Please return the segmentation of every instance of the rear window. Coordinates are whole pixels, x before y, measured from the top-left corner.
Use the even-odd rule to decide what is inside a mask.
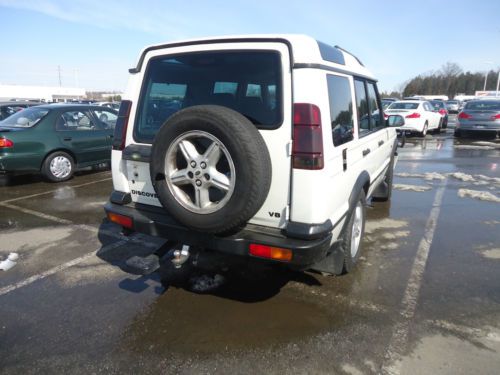
[[[466,104],[464,109],[469,110],[492,110],[499,111],[500,109],[500,101],[476,101],[474,102],[469,102]]]
[[[1,126],[11,127],[28,128],[32,127],[38,123],[50,110],[42,108],[36,107],[24,109],[14,114],[3,121],[2,120]]]
[[[283,121],[281,72],[281,58],[279,52],[269,51],[227,51],[206,52],[172,55],[151,59],[148,65],[142,90],[134,132],[135,141],[150,144],[161,125],[172,115],[182,109],[197,105],[213,104],[228,107],[242,114],[260,129],[274,129],[280,126]]]
[[[403,109],[407,110],[416,109],[418,108],[420,103],[404,102],[395,102],[388,107],[388,109]]]
[[[445,107],[444,102],[440,101],[432,101],[430,102],[432,106],[433,106],[435,110],[444,109]]]

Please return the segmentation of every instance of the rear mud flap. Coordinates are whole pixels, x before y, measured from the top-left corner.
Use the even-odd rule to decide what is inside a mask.
[[[344,262],[344,255],[340,247],[340,242],[336,242],[332,247],[332,251],[322,260],[316,263],[309,268],[312,270],[318,272],[335,275],[341,275],[343,270]]]

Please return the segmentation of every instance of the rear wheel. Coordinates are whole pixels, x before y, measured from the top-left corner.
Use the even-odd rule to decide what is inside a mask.
[[[362,190],[359,194],[356,202],[349,215],[349,220],[344,228],[344,232],[341,244],[341,249],[344,255],[344,264],[343,273],[348,273],[352,271],[359,258],[361,250],[361,241],[364,233],[365,223],[365,212],[366,200],[364,191]]]
[[[427,121],[424,125],[422,132],[419,133],[419,136],[423,138],[426,137],[428,129],[428,124]]]
[[[42,166],[41,172],[44,177],[48,180],[54,182],[60,182],[65,181],[69,179],[73,176],[74,170],[74,161],[72,157],[68,154],[64,152],[60,151],[59,152],[55,152],[47,156]]]

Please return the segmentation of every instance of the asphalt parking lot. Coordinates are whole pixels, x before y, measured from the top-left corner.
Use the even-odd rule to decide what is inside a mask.
[[[5,258],[11,251],[20,254],[18,264],[9,271],[0,272],[0,372],[5,374],[34,373],[325,373],[354,374],[379,373],[406,374],[496,374],[500,364],[500,139],[453,139],[451,128],[445,133],[423,139],[410,137],[399,153],[393,198],[390,203],[375,203],[369,209],[362,258],[355,272],[341,277],[329,277],[311,273],[282,272],[257,280],[231,278],[220,288],[208,294],[195,294],[176,282],[169,283],[158,273],[148,276],[133,275],[124,271],[123,262],[134,253],[149,254],[161,242],[141,235],[121,236],[119,228],[105,221],[102,207],[112,189],[110,171],[85,171],[66,183],[49,184],[36,177],[19,177],[2,183],[0,190],[0,257]]]

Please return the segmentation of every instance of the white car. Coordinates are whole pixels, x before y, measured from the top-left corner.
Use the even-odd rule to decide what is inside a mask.
[[[297,269],[313,269],[335,274],[350,271],[359,258],[364,227],[366,201],[372,197],[387,201],[391,197],[393,169],[396,162],[397,138],[395,128],[387,124],[403,125],[402,116],[393,116],[386,122],[381,114],[381,103],[375,79],[355,56],[338,47],[333,47],[301,35],[264,36],[260,35],[195,40],[152,46],[143,50],[136,67],[131,69],[127,92],[121,106],[114,137],[112,156],[113,193],[105,207],[109,220],[127,229],[165,238],[176,244],[177,250],[169,253],[176,267],[187,261],[202,268],[200,259],[209,259],[208,264],[231,264],[242,267],[252,264],[270,263]]]
[[[429,131],[440,133],[443,125],[442,115],[434,109],[432,105],[428,101],[418,100],[405,100],[392,103],[385,111],[386,115],[400,115],[404,117],[405,125],[399,128],[402,131],[409,133],[417,133],[420,137],[425,137]]]

